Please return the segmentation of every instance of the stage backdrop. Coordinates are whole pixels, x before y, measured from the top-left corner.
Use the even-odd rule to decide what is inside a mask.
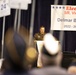
[[[36,0],[36,6],[35,15],[34,24],[34,28],[33,35],[38,32],[39,32],[39,27],[41,26],[45,26],[46,30],[46,33],[50,31],[50,26],[51,28],[50,23],[51,25],[51,21],[50,14],[51,16],[50,12],[51,13],[50,5],[53,5],[54,4],[54,0]],[[76,49],[76,31],[64,31],[63,44],[63,51],[69,51],[74,52]],[[30,22],[31,12],[31,3],[28,8],[28,10],[24,11],[22,11],[21,18],[21,25],[24,25],[29,31],[30,26]],[[14,25],[14,20],[15,10],[13,9],[11,9],[11,15],[6,17],[6,28],[4,29],[6,29],[5,33],[9,27],[13,27],[14,26],[13,23]],[[4,18],[0,18],[0,41],[2,38],[1,39],[2,36],[2,24],[3,20],[2,19]],[[67,0],[67,5],[76,5],[76,0]],[[54,30],[53,36],[54,35],[58,40],[59,38],[60,30],[56,31],[58,30]],[[62,5],[62,1],[64,0],[59,0],[58,5]],[[0,42],[1,44],[1,40]]]

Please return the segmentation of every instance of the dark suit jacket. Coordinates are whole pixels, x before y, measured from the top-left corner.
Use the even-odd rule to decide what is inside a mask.
[[[8,70],[2,73],[0,73],[0,75],[29,75],[29,73],[25,71],[16,71]]]

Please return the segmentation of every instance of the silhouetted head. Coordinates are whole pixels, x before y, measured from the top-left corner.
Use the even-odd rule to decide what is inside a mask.
[[[76,59],[74,59],[70,65],[68,69],[68,73],[76,74]]]
[[[9,67],[12,67],[15,68],[13,67],[18,68],[23,68],[23,63],[25,52],[27,48],[27,45],[24,39],[23,38],[19,33],[15,32],[11,29],[6,32],[5,41],[5,46],[4,55],[5,61],[6,59],[11,66]]]
[[[28,46],[28,42],[26,37],[29,37],[25,34],[23,34],[27,32],[22,31],[24,30],[17,32],[13,31],[13,29],[9,29],[6,33],[5,39],[5,43],[4,56],[5,59],[8,63],[8,68],[13,68],[17,70],[18,69],[27,69],[28,70],[30,64],[33,65],[31,64],[35,61],[36,55],[36,49],[34,47]]]
[[[59,41],[56,40],[55,37],[54,37],[49,33],[48,33],[44,36],[43,45],[42,52],[42,56],[41,57],[43,66],[52,65],[54,65],[59,66],[61,62],[62,56],[61,47]]]

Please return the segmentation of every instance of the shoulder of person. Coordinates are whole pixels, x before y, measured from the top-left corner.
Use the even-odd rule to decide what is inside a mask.
[[[61,68],[53,67],[44,67],[46,68],[35,69],[31,70],[30,73],[32,75],[70,75],[72,74],[68,74],[66,70]]]
[[[37,33],[33,36],[38,36],[40,34],[38,33]]]
[[[41,68],[35,68],[29,71],[31,72],[28,72],[32,75],[43,75],[43,71],[41,70],[44,68],[39,69]]]

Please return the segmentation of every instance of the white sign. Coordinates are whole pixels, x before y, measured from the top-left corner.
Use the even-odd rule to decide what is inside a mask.
[[[59,30],[72,31],[76,31],[76,6],[66,5],[51,5],[51,30]]]
[[[0,0],[0,17],[1,17],[5,16],[10,15],[10,9],[9,4],[9,0]]]
[[[18,9],[27,10],[28,8],[28,4],[32,3],[31,2],[31,0],[10,0],[10,7],[14,9]]]
[[[30,0],[25,0],[29,3],[27,4],[31,4],[32,1]]]

